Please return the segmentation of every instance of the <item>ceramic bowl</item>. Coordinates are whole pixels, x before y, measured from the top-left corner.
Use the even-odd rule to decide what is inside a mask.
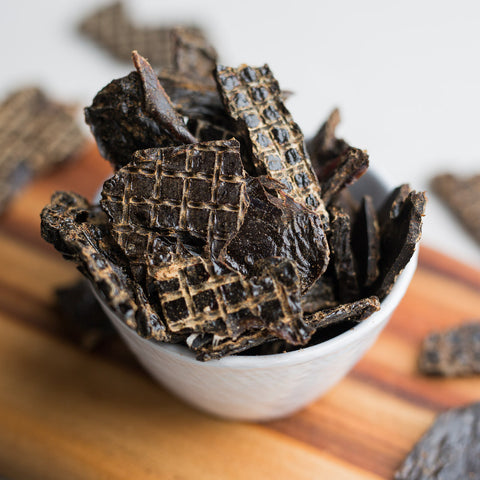
[[[417,262],[416,253],[399,277],[392,291],[381,304],[381,309],[359,324],[332,339],[316,345],[290,352],[261,356],[231,356],[205,362],[197,361],[193,353],[184,346],[158,343],[142,338],[129,328],[102,302],[102,306],[117,330],[139,361],[155,380],[187,403],[207,413],[227,419],[237,420],[264,421],[289,415],[316,400],[343,378],[373,344],[403,297],[414,273]],[[380,204],[389,189],[381,179],[370,171],[352,187],[353,196],[360,197],[367,192],[372,196],[376,205]]]

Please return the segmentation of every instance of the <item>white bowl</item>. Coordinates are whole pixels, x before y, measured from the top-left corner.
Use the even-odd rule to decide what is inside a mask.
[[[172,344],[161,344],[142,338],[127,326],[101,301],[102,306],[116,328],[136,357],[154,379],[186,402],[199,409],[219,417],[235,420],[263,421],[286,416],[300,409],[318,398],[343,378],[373,344],[403,297],[414,273],[417,262],[417,251],[398,279],[392,291],[381,304],[381,309],[359,324],[332,339],[310,347],[290,352],[263,356],[231,356],[205,362],[197,361],[193,353],[185,346]],[[351,188],[356,197],[369,192],[377,205],[382,201],[388,190],[383,181],[370,172]]]

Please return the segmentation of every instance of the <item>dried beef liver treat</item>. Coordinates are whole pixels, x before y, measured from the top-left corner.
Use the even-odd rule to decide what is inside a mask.
[[[311,210],[295,202],[281,190],[282,185],[275,181],[261,177],[257,178],[249,178],[246,183],[246,197],[248,206],[245,212],[243,222],[238,231],[228,242],[218,258],[235,270],[245,275],[251,275],[255,262],[263,258],[274,257],[288,258],[296,263],[303,293],[326,271],[329,259],[329,248],[320,218]]]
[[[319,179],[324,179],[328,177],[336,166],[336,162],[340,155],[348,149],[349,145],[343,140],[336,137],[335,132],[336,128],[340,121],[340,114],[338,109],[334,109],[329,116],[327,120],[321,127],[315,136],[307,144],[308,151],[310,155],[313,168]]]
[[[307,314],[314,313],[319,310],[336,306],[339,302],[335,294],[335,281],[331,276],[327,275],[328,271],[327,269],[327,273],[321,276],[303,296],[301,301],[302,305],[302,310]]]
[[[330,209],[330,219],[329,242],[333,267],[335,274],[338,299],[342,302],[348,302],[352,301],[360,296],[360,288],[357,273],[357,265],[352,246],[352,222],[349,214],[343,208],[333,205]]]
[[[288,194],[297,201],[317,212],[327,221],[320,190],[305,147],[303,134],[284,105],[278,83],[267,65],[257,68],[243,65],[236,69],[217,65],[216,74],[217,84],[226,108],[230,115],[237,121],[239,130],[249,141],[254,164],[258,175],[266,174],[283,183]]]
[[[91,286],[87,280],[81,279],[73,284],[56,290],[57,305],[63,317],[64,323],[68,332],[77,342],[83,348],[90,351],[94,350],[107,340],[115,336],[116,333],[110,321],[92,292]]]
[[[407,184],[403,184],[393,189],[384,201],[378,212],[378,221],[380,226],[388,225],[390,222],[395,220],[398,216],[404,203],[411,191],[411,187]]]
[[[434,190],[450,208],[459,219],[467,230],[471,233],[477,242],[480,243],[480,174],[475,175],[465,178],[460,178],[450,174],[442,174],[433,178],[431,183]]]
[[[108,6],[103,7],[84,19],[80,26],[80,31],[104,47],[113,55],[121,60],[128,61],[133,50],[142,51],[152,65],[205,82],[213,82],[212,74],[217,56],[215,49],[211,46],[200,28],[192,26],[168,26],[152,28],[147,28],[134,25],[127,14],[121,1]]]
[[[160,341],[172,341],[174,337],[170,336],[161,320],[147,301],[143,291],[139,285],[131,281],[122,266],[121,259],[109,234],[105,219],[98,210],[90,206],[84,198],[76,194],[64,192],[57,192],[52,197],[51,203],[44,208],[41,215],[41,232],[44,239],[50,243],[68,259],[73,260],[84,275],[92,282],[100,296],[102,296],[113,312],[140,335],[147,338],[151,337]]]
[[[480,470],[480,403],[474,403],[467,406],[450,410],[438,416],[433,424],[411,451],[400,468],[395,474],[395,480],[444,480],[456,479],[461,480],[478,479]]]
[[[247,280],[235,271],[221,275],[215,273],[212,263],[197,256],[151,269],[147,281],[149,298],[158,308],[171,331],[183,334],[188,333],[209,333],[235,340],[247,330],[264,328],[276,336],[284,339],[293,344],[305,344],[312,332],[303,322],[297,276],[293,264],[287,260],[271,259],[263,260],[255,267],[262,273]]]
[[[84,144],[85,139],[77,125],[75,118],[68,107],[56,103],[49,99],[37,88],[25,88],[12,93],[0,106],[0,213],[4,208],[9,200],[19,188],[35,175],[55,166],[74,156]]]
[[[395,212],[387,216],[388,220],[384,223],[380,224],[381,238],[381,249],[379,265],[379,277],[372,286],[371,293],[378,296],[382,301],[391,290],[397,278],[403,270],[411,258],[413,254],[421,236],[422,220],[424,213],[426,201],[424,192],[411,191],[401,206],[395,202],[385,201],[390,203]]]
[[[458,376],[463,376],[475,374],[480,374],[480,321],[468,323],[442,332],[436,332],[429,335],[425,338],[419,358],[419,368],[421,372],[430,375],[437,375],[449,377]]]
[[[359,275],[359,282],[362,288],[369,287],[377,278],[379,273],[378,264],[380,256],[380,231],[376,212],[374,207],[372,198],[367,195],[362,198],[362,202],[359,210],[354,220],[352,245],[354,252]]]
[[[233,139],[226,141],[208,142],[163,149],[152,149],[136,152],[131,163],[120,170],[110,179],[105,182],[102,192],[101,204],[113,223],[117,241],[124,243],[119,237],[131,227],[142,227],[165,234],[187,233],[204,240],[215,257],[228,238],[238,230],[242,222],[246,206],[245,191],[245,173],[242,167],[239,150],[239,143]]]

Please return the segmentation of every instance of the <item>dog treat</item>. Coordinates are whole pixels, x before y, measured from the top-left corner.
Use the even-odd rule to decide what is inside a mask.
[[[305,147],[303,134],[284,105],[282,100],[278,83],[267,65],[257,68],[244,65],[236,69],[228,67],[218,66],[216,70],[217,83],[227,111],[238,123],[238,128],[248,139],[257,175],[266,174],[284,184],[285,192],[297,201],[302,203],[326,217],[320,190]]]
[[[380,300],[384,299],[386,295],[390,292],[397,278],[403,270],[413,254],[421,235],[422,218],[424,214],[426,200],[424,192],[411,191],[403,203],[399,207],[394,202],[391,209],[395,209],[395,213],[391,212],[386,223],[380,224],[381,236],[381,247],[379,263],[379,276],[372,286],[371,293],[378,296]]]
[[[243,274],[249,275],[256,261],[262,258],[275,257],[288,258],[296,262],[303,293],[326,271],[329,259],[329,250],[328,245],[320,217],[311,210],[296,202],[282,191],[282,184],[264,177],[248,178],[246,189],[247,207],[242,224],[237,232],[228,242],[220,254],[219,259]]]
[[[24,88],[13,93],[0,104],[0,212],[4,209],[8,201],[16,191],[35,175],[55,166],[68,159],[78,152],[83,145],[85,140],[78,127],[74,117],[67,106],[58,104],[47,98],[43,92],[37,88]]]
[[[473,374],[480,374],[480,321],[468,323],[442,332],[436,332],[432,333],[425,338],[419,358],[419,368],[421,372],[430,375],[436,375],[448,377],[472,375]]]
[[[480,403],[474,403],[465,407],[452,409],[438,416],[433,424],[411,451],[400,468],[395,474],[395,480],[463,479],[477,479],[480,471]]]
[[[213,82],[212,73],[215,66],[217,55],[215,49],[210,45],[201,29],[193,26],[168,26],[153,28],[146,28],[137,26],[132,23],[121,2],[117,2],[98,10],[83,20],[80,26],[80,31],[105,48],[114,56],[121,60],[129,61],[132,50],[142,51],[152,65],[182,75],[186,75],[199,81],[208,82]]]
[[[146,299],[143,291],[140,286],[132,281],[125,272],[113,240],[109,237],[107,225],[101,214],[95,207],[91,207],[85,199],[79,195],[65,192],[57,192],[52,196],[51,203],[42,210],[41,217],[41,234],[46,241],[53,244],[66,258],[74,261],[80,270],[95,286],[98,292],[114,312],[125,321],[126,325],[135,330],[141,335],[148,338],[152,337],[160,341],[167,341],[171,340],[170,336],[157,313],[152,308]]]
[[[433,178],[431,183],[434,190],[442,199],[459,219],[467,230],[471,233],[477,242],[480,243],[480,174],[464,178],[460,178],[451,174],[442,174]]]
[[[314,313],[319,310],[336,306],[339,302],[335,292],[335,279],[326,273],[325,273],[312,285],[310,289],[305,292],[301,300],[302,308],[305,314]]]

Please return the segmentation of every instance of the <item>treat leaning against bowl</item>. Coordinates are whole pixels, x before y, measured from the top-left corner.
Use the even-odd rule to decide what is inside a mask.
[[[219,417],[235,420],[263,421],[286,416],[298,410],[320,397],[344,377],[372,345],[402,299],[414,274],[417,262],[417,253],[415,253],[389,293],[382,302],[380,310],[344,333],[322,343],[295,351],[271,355],[245,356],[232,356],[200,363],[186,346],[156,342],[142,338],[131,329],[98,297],[113,324],[141,363],[154,379],[188,403],[199,409]],[[354,196],[360,198],[366,193],[372,196],[375,203],[380,204],[388,190],[384,182],[369,171],[352,189]]]

